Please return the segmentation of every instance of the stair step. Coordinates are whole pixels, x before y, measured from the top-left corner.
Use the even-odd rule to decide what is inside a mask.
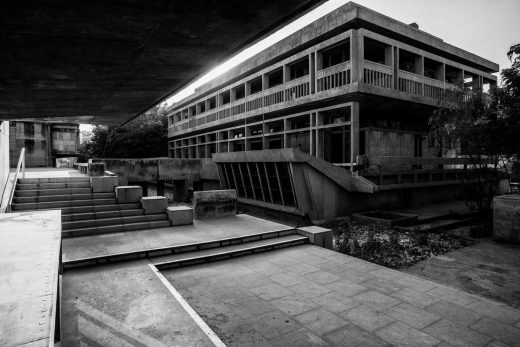
[[[82,206],[107,205],[116,203],[116,199],[90,199],[88,200],[81,200],[59,201],[46,202],[28,203],[13,203],[11,207],[14,211],[31,210],[36,210],[59,209],[67,207]]]
[[[62,238],[66,238],[73,237],[93,235],[121,232],[140,230],[151,229],[156,228],[167,227],[171,226],[170,220],[159,220],[161,221],[141,222],[137,223],[119,224],[114,225],[75,229],[62,231]]]
[[[62,202],[82,201],[86,200],[107,199],[115,199],[115,193],[89,193],[87,194],[76,194],[54,195],[39,196],[27,197],[14,197],[13,201],[17,204],[29,203]]]
[[[480,217],[473,216],[466,218],[453,218],[440,220],[436,220],[427,222],[412,226],[403,227],[399,227],[398,230],[408,232],[434,232],[452,229],[462,226],[469,225],[474,223],[480,220]]]
[[[81,221],[85,220],[98,219],[113,218],[130,216],[134,216],[143,215],[144,211],[140,208],[135,209],[127,209],[106,211],[92,212],[81,213],[69,214],[62,214],[62,223],[67,222]]]
[[[77,177],[63,177],[41,178],[19,178],[18,181],[19,184],[29,184],[50,183],[68,183],[89,182],[90,184],[90,177],[88,176],[79,176]]]
[[[91,194],[93,190],[89,187],[83,188],[70,188],[48,189],[22,190],[16,190],[14,196],[17,197],[31,197],[42,196],[59,195],[82,194]]]
[[[66,222],[62,222],[62,230],[74,230],[95,227],[100,227],[123,224],[129,224],[136,223],[149,222],[163,220],[168,220],[168,216],[164,213],[159,214],[143,215],[117,217],[113,218],[93,219],[87,220]]]
[[[137,209],[141,210],[141,206],[140,203],[135,203],[121,204],[111,203],[113,204],[88,206],[65,207],[59,208],[62,211],[62,215],[67,215],[87,213],[94,213],[114,211],[135,210]]]
[[[107,255],[102,255],[95,257],[84,258],[69,260],[63,263],[65,268],[79,267],[102,264],[112,263],[120,261],[125,261],[144,258],[161,257],[162,261],[166,260],[165,256],[184,254],[198,251],[202,251],[235,245],[250,244],[257,241],[273,239],[296,234],[295,228],[288,228],[241,236],[223,239],[212,240],[196,243],[192,243],[155,248]]]
[[[65,183],[45,183],[29,184],[25,184],[17,183],[16,190],[33,190],[52,189],[56,189],[79,188],[91,188],[90,180],[89,182]]]
[[[153,264],[160,270],[170,269],[216,261],[257,253],[308,243],[308,237],[297,235],[290,235],[264,240],[251,242],[246,244],[234,245],[230,246],[180,254],[157,258],[152,260]]]

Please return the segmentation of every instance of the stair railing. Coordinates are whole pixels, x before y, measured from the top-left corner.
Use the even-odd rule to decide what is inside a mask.
[[[8,201],[7,210],[8,213],[12,212],[11,210],[11,206],[14,195],[16,188],[18,178],[20,171],[21,168],[22,172],[22,178],[25,178],[25,147],[21,149],[19,158],[17,166],[11,191],[9,197]]]

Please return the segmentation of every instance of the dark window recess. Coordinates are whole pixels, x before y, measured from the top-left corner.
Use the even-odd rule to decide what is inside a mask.
[[[23,123],[24,125],[24,136],[27,137],[34,137],[34,124],[30,123]]]
[[[385,52],[387,45],[381,42],[365,37],[364,38],[364,59],[381,64],[385,64]]]
[[[290,120],[291,128],[291,130],[306,128],[310,127],[310,118],[308,115],[304,115],[306,116],[296,118]]]
[[[456,84],[460,84],[462,81],[462,69],[460,69],[453,67],[449,65],[445,65],[445,78],[447,83]]]
[[[359,154],[361,155],[365,155],[366,153],[366,143],[365,145],[366,137],[366,131],[360,131],[359,134]]]
[[[337,109],[333,110],[325,111],[322,112],[323,116],[323,123],[324,125],[335,124],[346,122],[350,120],[350,109]]]
[[[308,57],[293,63],[289,65],[289,70],[290,80],[291,80],[305,76],[309,74],[309,61]]]
[[[268,179],[273,200],[272,203],[275,204],[282,204],[282,200],[281,191],[276,170],[275,163],[265,163],[268,176]]]
[[[328,48],[321,51],[322,59],[322,68],[327,68],[350,60],[350,42],[351,41],[347,40]]]
[[[281,67],[269,73],[268,74],[268,88],[270,88],[279,85],[283,83],[283,68]]]
[[[221,94],[222,96],[222,103],[224,104],[228,104],[230,101],[230,91],[228,91],[230,90],[226,91]]]
[[[267,173],[265,165],[265,163],[256,163],[260,176],[259,176],[262,187],[263,192],[265,199],[266,202],[272,203],[271,194],[269,188],[268,180],[267,177]]]
[[[35,141],[32,139],[25,139],[24,141],[24,145],[25,149],[28,154],[33,153],[35,148]]]
[[[244,184],[242,180],[242,176],[240,174],[239,164],[237,163],[233,163],[232,166],[232,170],[236,184],[237,193],[239,197],[246,198],[245,193]]]
[[[235,100],[237,100],[241,99],[245,97],[245,86],[243,85],[239,86],[238,85],[235,89]]]
[[[286,206],[291,206],[295,207],[296,205],[294,196],[293,192],[293,188],[292,181],[290,175],[289,164],[285,163],[276,163],[277,166],[280,183],[282,195],[283,197],[283,201]]]
[[[259,77],[254,79],[250,81],[250,93],[253,94],[257,93],[262,91],[262,78],[261,76]]]
[[[252,141],[251,144],[251,150],[262,150],[263,148],[263,146],[262,141]]]
[[[254,197],[252,189],[251,178],[249,174],[248,169],[247,163],[240,163],[240,168],[243,180],[247,198],[252,199],[254,199]]]
[[[205,102],[202,102],[198,105],[200,105],[200,113],[204,113],[205,111]]]
[[[260,200],[265,201],[263,197],[263,195],[260,182],[260,178],[259,178],[255,163],[247,163],[247,165],[249,169],[252,186],[254,194],[256,200]]]
[[[418,65],[417,67],[416,62],[420,57],[417,55],[412,53],[405,50],[400,49],[399,52],[399,69],[405,71],[413,73],[418,73]]]
[[[440,70],[442,66],[442,63],[433,60],[428,58],[424,58],[424,76],[432,79],[441,80],[440,75]]]

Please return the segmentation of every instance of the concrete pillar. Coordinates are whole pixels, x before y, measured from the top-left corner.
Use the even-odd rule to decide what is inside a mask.
[[[313,94],[315,93],[316,75],[316,61],[315,63],[316,52],[311,52],[309,55],[309,61],[310,89],[310,93]]]
[[[394,46],[393,49],[393,85],[394,89],[398,89],[399,68],[400,60],[400,52],[399,48]]]
[[[364,53],[363,38],[361,34],[356,30],[352,30],[351,45],[351,69],[352,83],[363,82],[363,61]]]
[[[353,167],[356,162],[356,158],[359,153],[359,102],[353,102],[351,109],[351,155],[350,153],[351,161],[351,171],[353,171]]]

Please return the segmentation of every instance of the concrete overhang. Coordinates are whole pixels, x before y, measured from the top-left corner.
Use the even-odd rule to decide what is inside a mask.
[[[2,2],[0,14],[0,43],[2,50],[0,57],[0,120],[38,120],[117,125],[129,120],[161,101],[233,54],[256,42],[282,26],[326,1],[324,0],[288,0],[164,1],[131,0],[73,1],[30,0],[22,3],[9,0]]]

